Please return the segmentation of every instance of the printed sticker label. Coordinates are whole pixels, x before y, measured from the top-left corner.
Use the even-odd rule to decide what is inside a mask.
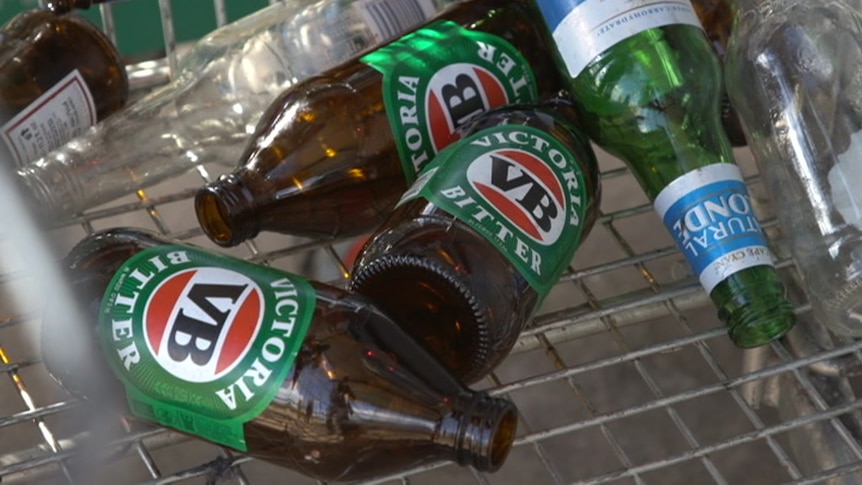
[[[432,0],[364,0],[356,4],[359,10],[365,25],[370,29],[375,42],[384,42],[394,38],[411,29],[421,24],[436,13],[436,9]]]
[[[99,325],[100,342],[112,370],[125,385],[130,408],[135,415],[246,452],[244,424],[259,415],[271,402],[291,368],[310,325],[315,305],[315,292],[307,280],[287,273],[185,246],[166,245],[144,250],[126,261],[112,279],[102,303]]]
[[[727,163],[715,163],[690,172],[673,181],[659,193],[654,205],[657,212],[700,279],[702,285],[708,293],[719,283],[734,273],[750,267],[762,265],[775,265],[760,224],[753,210],[750,197],[739,169],[736,165]]]
[[[549,134],[533,127],[517,125],[504,125],[483,130],[441,151],[398,204],[422,197],[448,212],[480,233],[502,253],[543,299],[570,262],[583,235],[583,223],[589,203],[584,173],[574,154]]]
[[[536,0],[571,77],[577,77],[584,68],[598,55],[619,42],[646,30],[673,24],[685,24],[703,28],[689,0]]]
[[[532,71],[526,59],[516,48],[504,39],[488,33],[468,30],[451,21],[437,21],[365,56],[360,59],[383,74],[383,96],[387,113],[408,183],[412,183],[421,169],[442,149],[460,138],[456,130],[464,124],[490,109],[516,103],[535,103],[538,98],[537,85]]]
[[[79,71],[74,70],[0,128],[0,134],[16,163],[20,167],[43,156],[81,134],[88,128],[96,124],[97,118],[95,103],[91,93]]]

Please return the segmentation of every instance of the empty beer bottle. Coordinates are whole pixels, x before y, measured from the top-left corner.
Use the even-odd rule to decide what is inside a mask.
[[[728,41],[730,37],[733,23],[733,12],[729,0],[692,0],[692,4],[700,21],[703,26],[715,52],[724,63]],[[738,147],[748,145],[745,137],[738,114],[732,104],[726,92],[722,92],[721,103],[721,122],[732,146]]]
[[[9,163],[21,165],[39,157],[60,146],[124,105],[128,96],[128,79],[119,55],[110,41],[99,29],[82,17],[70,14],[58,15],[42,10],[29,10],[11,19],[0,31],[0,141],[0,159],[9,159]]]
[[[569,75],[569,86],[581,125],[592,140],[629,165],[716,306],[720,317],[729,327],[730,337],[738,347],[760,346],[786,333],[795,321],[792,307],[786,298],[763,233],[753,211],[749,195],[720,122],[719,105],[722,83],[720,63],[707,40],[689,1],[663,1],[640,4],[624,0],[587,0],[576,4],[562,0],[536,0],[540,10],[555,39],[555,52],[560,69]]]
[[[457,4],[421,28],[377,50],[286,90],[264,114],[244,153],[238,169],[201,189],[195,201],[198,220],[207,235],[219,245],[233,246],[265,230],[307,236],[357,235],[377,228],[419,170],[439,150],[457,139],[456,127],[486,110],[502,105],[533,102],[542,97],[549,97],[560,89],[562,83],[549,55],[547,34],[537,26],[524,0],[476,0]]]
[[[464,139],[441,151],[404,195],[395,211],[369,240],[358,257],[350,284],[352,290],[370,297],[394,319],[424,341],[461,378],[470,383],[484,376],[508,354],[521,330],[569,264],[576,248],[592,227],[598,211],[599,188],[596,160],[588,141],[560,113],[562,109],[511,107],[489,112],[463,128]]]
[[[322,480],[350,481],[400,471],[432,461],[450,460],[485,471],[494,471],[503,464],[514,438],[518,415],[512,402],[467,389],[434,356],[364,298],[284,272],[162,239],[151,233],[130,229],[114,229],[88,236],[67,255],[68,278],[86,318],[78,319],[85,328],[68,328],[68,314],[44,315],[43,350],[47,367],[63,387],[95,406],[129,404],[123,412],[217,443]]]

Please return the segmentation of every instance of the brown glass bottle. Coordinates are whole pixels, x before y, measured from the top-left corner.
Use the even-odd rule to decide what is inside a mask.
[[[45,10],[31,10],[22,13],[10,20],[0,31],[0,155],[20,165],[39,157],[56,148],[124,105],[128,97],[129,87],[125,69],[119,55],[110,41],[98,28],[82,17],[73,14],[57,15]]]
[[[303,307],[303,286],[288,293],[282,283],[274,301],[264,297],[261,303],[268,315],[256,330],[258,337],[269,326],[294,330],[307,324],[307,334],[298,336],[295,359],[284,364],[284,379],[276,379],[271,402],[242,426],[247,454],[323,480],[349,481],[401,471],[431,461],[450,460],[485,471],[495,471],[504,462],[513,441],[518,419],[513,403],[465,388],[433,355],[363,297],[329,286],[303,280],[311,294],[310,306]],[[91,235],[76,246],[67,257],[68,279],[86,314],[81,322],[102,322],[89,328],[66,328],[70,320],[63,315],[44,315],[43,350],[47,367],[63,387],[95,406],[128,404],[140,418],[148,409],[137,402],[127,380],[132,371],[122,375],[112,366],[111,349],[125,349],[125,343],[110,348],[111,341],[141,332],[149,337],[139,339],[137,359],[122,360],[122,365],[146,365],[155,348],[152,323],[137,328],[138,321],[149,322],[164,310],[160,290],[171,286],[174,276],[196,272],[172,309],[179,309],[161,340],[170,340],[158,363],[165,361],[164,353],[175,359],[170,343],[191,301],[209,316],[219,316],[227,293],[212,289],[244,278],[230,272],[245,267],[247,277],[261,267],[169,241],[145,231],[120,228]],[[199,376],[206,374],[205,358],[198,359],[207,342],[223,342],[216,353],[219,362],[229,353],[237,329],[254,320],[240,310],[228,326],[219,327],[222,337],[207,337],[186,322],[181,330],[196,347],[186,353],[182,366]],[[148,262],[154,262],[171,275],[151,293],[134,275]],[[270,335],[244,377],[252,392],[264,392],[251,386],[257,368],[269,365],[267,356],[280,348]],[[133,295],[134,309],[145,309],[126,321],[100,318],[100,313],[111,312],[126,295]],[[188,383],[168,393],[174,403],[206,401],[207,395]],[[186,375],[175,368],[170,375],[162,367],[145,369],[147,381],[159,381],[153,386],[170,386],[174,375]],[[222,296],[221,305],[207,308],[208,302],[197,290],[206,287],[209,295]],[[188,259],[153,256],[162,249],[175,255],[191,253]],[[115,273],[128,270],[133,267],[125,282],[113,285]],[[270,268],[264,269],[277,278],[299,278]],[[228,275],[228,279],[199,279],[207,270],[212,274]],[[283,318],[291,308],[307,317]],[[241,400],[241,390],[236,386],[234,400]],[[189,429],[178,425],[178,430],[194,435]],[[203,322],[203,327],[212,328],[212,322]],[[124,382],[129,398],[124,400]],[[139,254],[139,262],[128,261]]]
[[[454,373],[469,383],[483,377],[509,353],[518,335],[573,257],[574,251],[593,226],[598,210],[599,192],[597,163],[587,140],[559,112],[568,112],[562,104],[554,108],[509,107],[489,112],[464,127],[464,139],[441,151],[381,228],[374,233],[359,254],[350,283],[351,290],[370,297],[377,305],[429,345]],[[553,147],[554,140],[565,148],[568,167],[555,177],[566,181],[555,192],[551,176],[531,167],[537,164],[551,165],[562,159],[549,149],[545,154],[534,153],[531,148]],[[569,205],[548,203],[553,193],[566,192]],[[442,173],[456,175],[432,188],[427,185]],[[506,138],[508,144],[494,142]]]
[[[411,172],[419,164],[399,155],[399,143],[414,143],[409,127],[400,137],[393,134],[391,110],[399,122],[408,123],[421,111],[422,93],[410,93],[410,84],[400,84],[394,79],[388,93],[382,73],[359,58],[326,73],[293,86],[277,98],[262,118],[246,149],[236,170],[200,190],[195,201],[198,221],[210,239],[223,246],[232,246],[256,235],[262,230],[313,237],[360,234],[377,228],[416,174],[406,172],[401,163],[409,163]],[[547,35],[534,19],[524,0],[475,0],[456,4],[424,27],[439,25],[441,18],[475,32],[486,32],[504,40],[529,66],[513,68],[532,73],[537,98],[545,98],[559,91],[562,85],[549,52]],[[424,41],[432,52],[443,37],[435,32],[425,36]],[[511,60],[500,57],[503,47],[485,50],[496,55],[494,65],[506,67]],[[450,75],[446,85],[458,90],[461,72]],[[432,159],[435,149],[428,149],[415,158],[426,161]],[[439,74],[458,62],[469,62],[451,56],[451,64],[435,72]],[[420,99],[411,105],[394,106],[399,102],[411,97]],[[489,101],[470,115],[499,105]],[[430,128],[443,118],[428,116]],[[453,50],[446,47],[439,49],[445,59]],[[436,151],[453,140],[444,136]],[[418,85],[435,78],[431,70]],[[477,42],[468,53],[475,58]],[[452,118],[455,127],[465,120]]]
[[[692,4],[704,28],[713,48],[723,62],[725,58],[727,44],[732,29],[733,19],[733,13],[729,0],[692,0]],[[738,114],[731,104],[727,93],[723,90],[721,104],[721,121],[729,140],[734,147],[746,146],[747,144]]]

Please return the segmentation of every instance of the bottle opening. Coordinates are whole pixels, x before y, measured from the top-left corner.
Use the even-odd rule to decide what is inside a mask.
[[[517,427],[517,415],[513,408],[505,413],[496,431],[492,440],[490,456],[490,471],[499,469],[505,461],[513,445]]]
[[[730,276],[715,288],[710,295],[718,309],[718,317],[729,326],[729,337],[738,348],[749,348],[764,345],[786,334],[795,325],[795,316],[792,305],[785,297],[784,288],[771,267],[755,266],[741,271]]]
[[[257,235],[258,229],[258,215],[254,213],[252,198],[242,178],[231,174],[222,177],[217,181],[211,183],[199,190],[195,198],[195,210],[198,221],[205,234],[215,243],[224,247],[231,247]]]
[[[210,239],[220,245],[225,246],[232,246],[231,242],[234,240],[234,232],[228,223],[225,209],[221,204],[216,195],[210,192],[201,192],[195,202],[196,215],[203,230]]]
[[[515,438],[517,426],[517,415],[515,405],[506,399],[491,397],[484,393],[476,393],[464,415],[458,439],[458,462],[463,465],[470,465],[482,472],[493,472],[499,469],[504,463],[509,454]]]

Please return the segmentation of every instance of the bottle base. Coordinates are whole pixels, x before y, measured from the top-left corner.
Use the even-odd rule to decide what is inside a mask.
[[[383,256],[364,267],[353,275],[350,285],[351,291],[367,296],[415,336],[422,340],[435,355],[458,377],[468,384],[477,381],[487,373],[489,367],[491,342],[488,334],[485,314],[471,289],[456,272],[423,258],[410,255],[395,254]]]
[[[817,298],[811,298],[812,310],[816,319],[830,330],[839,335],[853,337],[862,337],[862,278],[856,278],[847,282],[837,290],[832,298],[821,300]]]

